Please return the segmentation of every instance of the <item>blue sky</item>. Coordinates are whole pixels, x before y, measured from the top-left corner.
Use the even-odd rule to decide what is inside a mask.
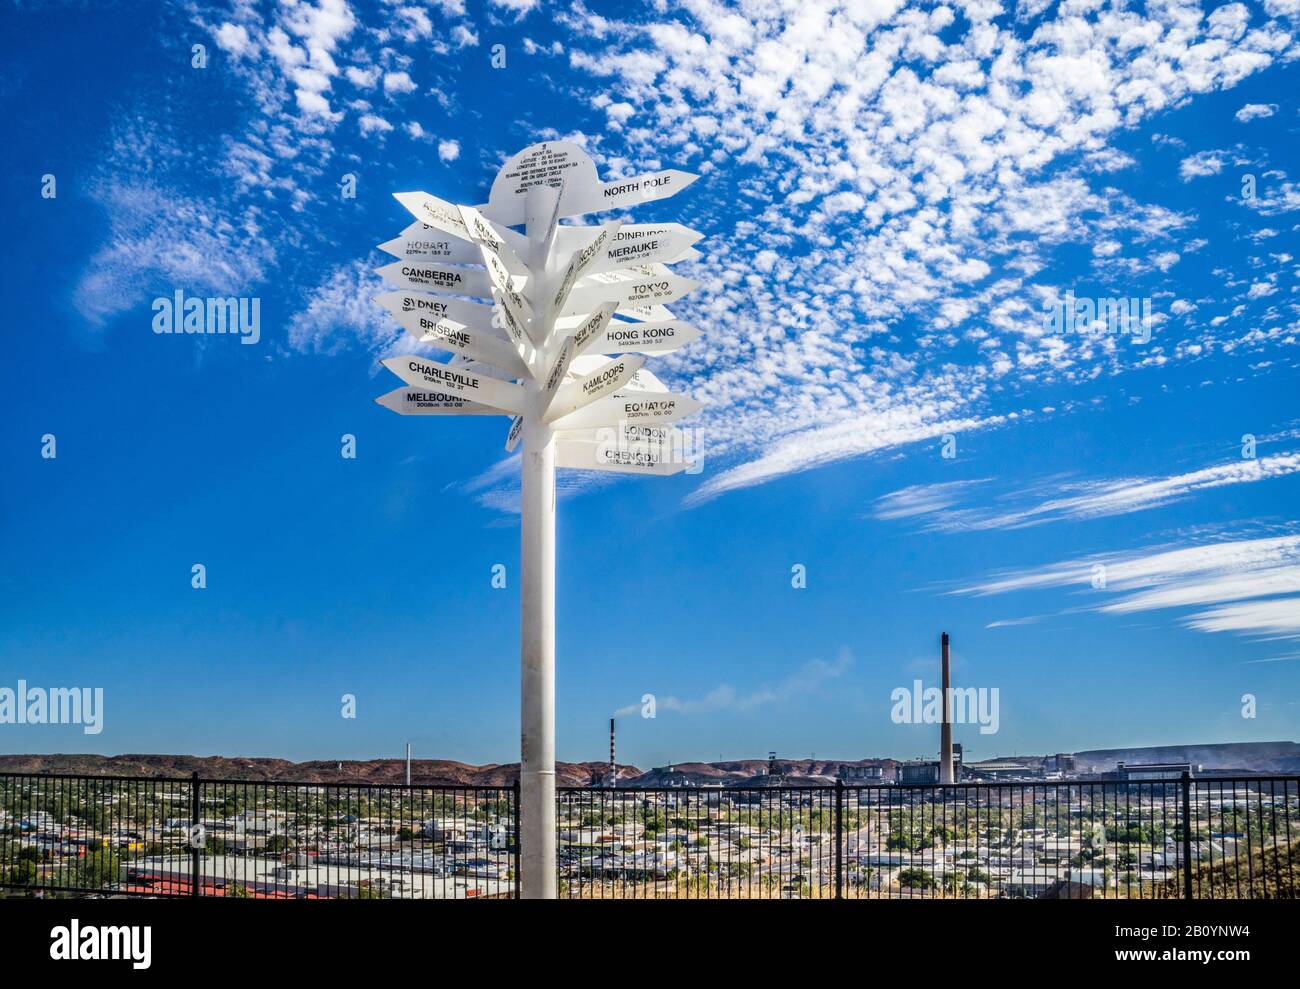
[[[397,417],[372,400],[398,384],[376,361],[416,346],[377,304],[380,244],[411,222],[392,192],[418,190],[479,204],[505,156],[537,140],[567,139],[587,148],[605,180],[671,167],[702,175],[681,195],[636,209],[634,221],[680,221],[702,232],[701,259],[677,266],[702,287],[672,309],[705,337],[647,365],[668,384],[703,400],[704,472],[661,479],[564,474],[559,523],[559,758],[603,758],[606,718],[654,693],[657,718],[622,717],[619,757],[638,764],[779,754],[843,758],[931,753],[937,731],[890,721],[890,691],[936,675],[938,632],[952,632],[958,684],[1000,689],[1000,732],[956,731],[971,757],[1144,744],[1300,737],[1300,406],[1296,405],[1299,13],[1296,0],[1243,4],[767,2],[724,4],[354,3],[5,5],[0,172],[9,235],[0,507],[0,685],[103,686],[105,728],[0,725],[0,751],[194,752],[315,758],[396,756],[410,739],[417,755],[485,762],[517,758],[517,462],[502,450],[505,419]],[[261,299],[261,340],[153,334],[151,301],[176,292]],[[1150,336],[1050,331],[1043,314],[1063,294],[1150,299]],[[357,718],[340,717],[342,694],[357,696]],[[208,587],[191,588],[192,564],[206,566]],[[507,589],[490,586],[495,563],[507,565]],[[340,456],[341,435],[356,436],[356,459]]]

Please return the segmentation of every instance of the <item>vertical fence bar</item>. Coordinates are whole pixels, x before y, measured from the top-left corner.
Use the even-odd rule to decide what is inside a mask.
[[[1182,848],[1184,891],[1184,899],[1193,899],[1193,880],[1192,875],[1191,852],[1190,773],[1184,769],[1181,776],[1182,818]]]
[[[843,824],[843,804],[844,784],[842,779],[837,779],[835,793],[835,871],[836,875],[835,886],[835,899],[843,899],[843,856],[845,836]]]
[[[511,873],[513,877],[512,897],[519,900],[521,887],[520,868],[519,822],[520,818],[520,781],[517,777],[511,790],[510,805],[510,851],[508,860],[513,862]],[[559,867],[557,859],[557,871]]]
[[[196,842],[200,833],[198,829],[200,822],[200,780],[198,772],[194,771],[191,776],[190,811],[190,821],[189,838],[191,862],[191,886],[190,893],[191,897],[198,897],[200,893],[200,875],[201,867],[200,862],[201,850]]]

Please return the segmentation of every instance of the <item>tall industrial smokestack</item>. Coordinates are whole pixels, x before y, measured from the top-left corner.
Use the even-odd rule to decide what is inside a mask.
[[[406,762],[405,781],[407,786],[410,786],[411,782],[411,746],[409,742],[406,745]]]
[[[951,784],[955,783],[951,717],[950,660],[949,634],[945,632],[941,635],[942,693],[941,745],[939,767],[939,784]]]
[[[609,787],[615,787],[617,782],[617,771],[615,757],[616,753],[615,744],[615,718],[610,718],[610,741],[609,764],[610,768],[609,783]]]

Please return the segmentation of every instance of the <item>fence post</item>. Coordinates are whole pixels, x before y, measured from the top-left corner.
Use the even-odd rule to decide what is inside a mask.
[[[191,896],[195,898],[200,897],[200,887],[201,871],[200,862],[201,850],[195,841],[200,834],[200,790],[201,784],[198,772],[194,771],[191,778],[191,820],[190,825],[191,865]]]
[[[1184,879],[1184,899],[1193,899],[1193,888],[1191,854],[1190,776],[1189,771],[1184,770],[1181,777],[1182,797],[1182,852]]]
[[[835,793],[835,862],[836,878],[835,899],[843,899],[843,852],[844,848],[843,803],[844,784],[842,779],[837,778]]]
[[[514,879],[513,899],[520,899],[522,881],[520,873],[521,864],[520,857],[520,815],[521,785],[520,778],[515,779],[512,790],[512,806],[511,817],[512,825],[511,846],[514,865],[513,871]]]

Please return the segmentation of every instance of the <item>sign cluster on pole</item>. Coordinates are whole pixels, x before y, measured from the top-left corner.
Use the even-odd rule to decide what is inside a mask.
[[[531,898],[553,898],[556,892],[554,742],[555,467],[668,476],[688,469],[689,444],[673,424],[700,409],[701,402],[671,391],[643,366],[647,356],[668,353],[699,337],[699,331],[666,308],[698,286],[668,269],[671,263],[700,257],[693,246],[701,235],[679,224],[626,224],[617,219],[594,226],[560,225],[561,218],[618,209],[671,196],[698,177],[672,169],[607,183],[600,181],[592,158],[571,142],[545,142],[523,149],[503,164],[484,205],[457,205],[420,191],[395,195],[416,221],[379,248],[397,259],[377,272],[396,289],[375,298],[418,340],[451,355],[446,361],[410,354],[381,362],[405,383],[376,401],[403,415],[499,415],[511,417],[504,444],[511,451],[521,444],[521,894]]]

